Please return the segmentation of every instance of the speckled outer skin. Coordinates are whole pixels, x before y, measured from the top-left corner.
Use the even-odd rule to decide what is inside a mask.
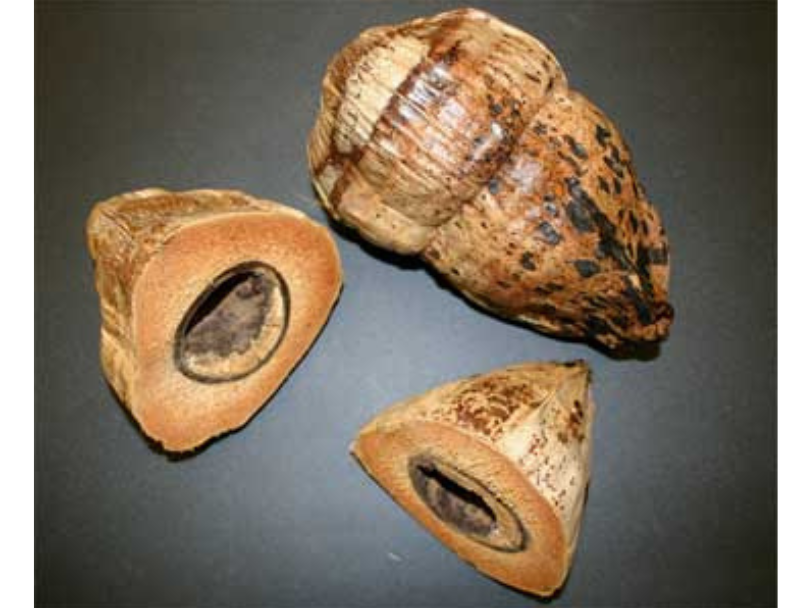
[[[674,311],[668,302],[669,248],[661,220],[636,177],[629,150],[613,123],[583,96],[568,87],[566,77],[554,56],[540,41],[480,10],[461,9],[395,26],[369,28],[332,58],[323,81],[321,108],[309,139],[308,158],[316,190],[332,217],[357,229],[368,241],[400,253],[420,255],[470,300],[493,312],[555,335],[594,340],[612,349],[628,343],[658,341],[667,335]]]
[[[540,595],[550,595],[563,584],[574,555],[589,477],[594,407],[590,391],[590,371],[583,361],[567,363],[523,363],[453,382],[393,405],[368,423],[359,433],[351,449],[365,470],[404,508],[442,542],[481,571],[506,584]],[[509,510],[520,522],[526,536],[525,547],[516,551],[502,551],[482,544],[442,521],[420,498],[409,477],[408,464],[413,457],[435,458],[481,484],[495,499],[495,503]]]
[[[146,435],[170,452],[187,452],[215,437],[244,425],[276,390],[317,337],[340,293],[342,274],[338,252],[328,230],[292,208],[235,191],[209,190],[174,192],[153,188],[116,196],[95,205],[86,224],[87,243],[95,268],[95,281],[101,304],[101,364],[109,383]],[[272,266],[284,280],[290,295],[287,326],[283,338],[269,359],[244,378],[208,383],[191,378],[179,371],[175,357],[175,345],[179,324],[200,295],[226,270],[254,260]]]

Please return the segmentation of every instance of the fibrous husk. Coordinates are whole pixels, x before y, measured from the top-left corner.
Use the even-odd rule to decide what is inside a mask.
[[[589,387],[589,369],[583,361],[567,363],[524,363],[453,382],[391,406],[363,427],[351,448],[361,465],[395,500],[439,540],[479,570],[501,582],[538,595],[550,595],[563,584],[574,556],[589,477],[594,409]]]
[[[591,102],[568,86],[564,72],[553,54],[540,41],[480,10],[462,9],[397,25],[369,28],[335,55],[324,76],[320,111],[308,142],[310,172],[323,205],[335,219],[350,226],[376,245],[404,254],[420,256],[471,301],[495,313],[555,335],[593,340],[609,347],[660,340],[667,335],[674,311],[668,302],[669,247],[660,218],[637,178],[628,147],[613,123]]]

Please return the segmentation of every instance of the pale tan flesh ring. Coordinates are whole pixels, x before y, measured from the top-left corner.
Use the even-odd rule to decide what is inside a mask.
[[[148,189],[117,196],[96,204],[87,222],[87,242],[94,264],[101,311],[101,358],[103,370],[112,388],[145,434],[169,452],[186,452],[202,445],[210,439],[243,426],[273,394],[313,342],[328,317],[341,289],[341,269],[337,249],[328,231],[297,210],[236,191],[203,190],[175,193],[159,189]]]
[[[674,311],[668,302],[669,248],[662,221],[637,178],[629,149],[615,125],[588,99],[570,88],[556,57],[536,38],[479,10],[461,9],[397,25],[369,28],[338,52],[329,65],[323,80],[321,106],[307,146],[310,171],[321,202],[334,219],[355,228],[367,241],[402,254],[420,256],[468,299],[491,312],[525,323],[537,330],[565,337],[591,340],[611,348],[661,340],[667,335]]]
[[[390,406],[359,431],[351,450],[368,474],[435,537],[476,568],[503,583],[544,597],[553,594],[565,581],[575,550],[589,480],[594,408],[590,390],[590,371],[583,361],[567,363],[523,363],[453,382]]]

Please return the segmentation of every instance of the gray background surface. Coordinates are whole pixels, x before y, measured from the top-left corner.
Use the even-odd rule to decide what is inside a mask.
[[[146,186],[238,188],[290,204],[325,222],[309,183],[303,146],[317,108],[321,76],[331,55],[368,25],[404,20],[455,5],[404,3],[38,4],[36,19],[36,595],[38,605],[457,607],[524,606],[535,601],[479,575],[429,536],[363,474],[346,452],[355,431],[384,405],[457,377],[523,360],[585,358],[593,366],[598,409],[591,489],[574,568],[555,605],[598,606],[773,605],[776,593],[776,13],[773,4],[478,3],[541,38],[557,54],[572,83],[614,118],[634,152],[638,172],[665,220],[673,251],[672,299],[677,313],[672,335],[653,360],[614,360],[587,346],[552,339],[478,312],[413,263],[401,262],[336,234],[347,277],[343,297],[311,353],[250,425],[191,458],[175,462],[152,450],[116,402],[101,376],[98,357],[98,306],[82,228],[93,201]]]

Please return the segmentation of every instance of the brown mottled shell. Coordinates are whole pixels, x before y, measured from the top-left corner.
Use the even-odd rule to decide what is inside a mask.
[[[315,187],[325,208],[334,218],[357,229],[369,241],[399,253],[420,255],[468,298],[498,315],[522,321],[538,330],[562,336],[593,339],[612,348],[628,343],[660,340],[667,335],[674,311],[668,302],[669,248],[660,218],[637,180],[627,145],[611,121],[587,99],[571,89],[557,60],[540,41],[480,10],[461,9],[395,26],[370,28],[340,51],[329,65],[323,81],[321,109],[309,139],[308,156]]]
[[[523,363],[449,383],[391,406],[366,425],[359,433],[351,449],[365,470],[411,515],[464,560],[498,581],[538,595],[550,595],[563,584],[573,560],[589,478],[594,408],[590,390],[590,372],[585,362],[565,363]]]

